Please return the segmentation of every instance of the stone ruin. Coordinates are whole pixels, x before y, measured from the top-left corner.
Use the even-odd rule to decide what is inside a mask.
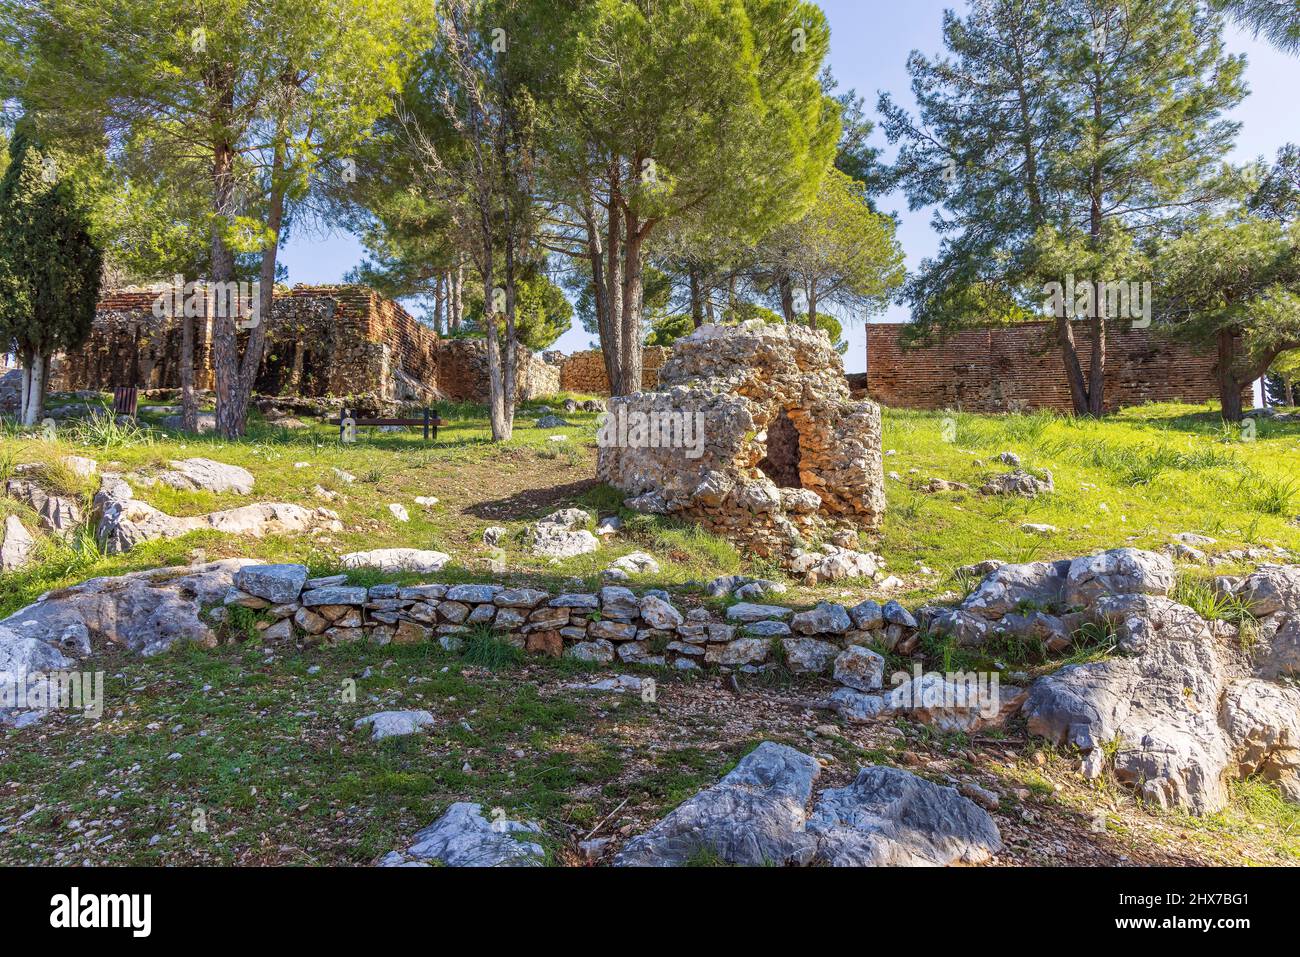
[[[288,400],[347,399],[349,407],[373,414],[391,413],[404,404],[428,404],[440,401],[485,402],[488,394],[487,355],[483,339],[441,338],[433,328],[415,319],[398,303],[360,285],[300,286],[276,291],[266,331],[266,345],[254,385],[257,395]],[[53,392],[99,391],[133,385],[155,394],[180,388],[181,321],[154,313],[154,305],[166,286],[112,292],[99,303],[89,339],[78,348],[55,358],[50,387]],[[517,363],[517,397],[522,402],[560,391],[560,368],[521,346]],[[195,387],[203,392],[214,388],[213,319],[200,315],[195,322]],[[297,406],[304,411],[326,411],[326,404],[308,401]],[[0,409],[5,398],[0,384]]]
[[[639,511],[670,515],[695,522],[745,548],[750,554],[793,561],[818,539],[832,538],[838,545],[856,543],[858,531],[879,529],[885,509],[879,408],[874,402],[851,400],[841,361],[824,332],[799,326],[750,322],[737,326],[706,325],[678,342],[659,373],[659,390],[613,398],[598,438],[598,476],[629,495],[626,505]]]

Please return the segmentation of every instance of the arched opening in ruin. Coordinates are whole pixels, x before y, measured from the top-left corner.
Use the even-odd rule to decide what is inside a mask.
[[[758,468],[779,487],[797,489],[803,487],[800,475],[800,457],[799,434],[793,421],[786,410],[780,410],[767,425],[766,455],[758,464]]]

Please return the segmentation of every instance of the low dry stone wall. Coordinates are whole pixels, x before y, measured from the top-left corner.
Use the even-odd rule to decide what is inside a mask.
[[[607,586],[594,593],[551,594],[541,590],[489,584],[350,585],[346,574],[310,580],[302,565],[248,565],[238,571],[223,603],[267,612],[263,639],[332,643],[365,640],[380,644],[438,641],[449,650],[459,650],[472,632],[485,630],[527,652],[596,662],[670,666],[685,671],[715,665],[749,672],[773,668],[779,656],[794,673],[828,673],[838,662],[861,673],[861,690],[881,687],[884,659],[862,646],[879,641],[888,647],[911,647],[918,622],[896,602],[881,606],[869,600],[851,608],[825,603],[799,614],[789,607],[744,602],[731,606],[722,620],[704,608],[681,612],[665,592],[652,589],[639,595],[624,586]]]
[[[833,675],[834,681],[808,684],[828,692],[806,706],[834,710],[851,723],[907,718],[944,731],[974,732],[1021,712],[1029,731],[1077,754],[1084,777],[1110,776],[1151,803],[1206,814],[1220,810],[1228,799],[1228,782],[1254,774],[1275,783],[1285,800],[1300,803],[1300,640],[1300,565],[1262,565],[1248,575],[1215,579],[1216,592],[1240,602],[1254,619],[1247,634],[1225,620],[1208,621],[1171,598],[1177,575],[1169,556],[1130,547],[1077,558],[962,570],[983,579],[958,605],[922,607],[913,614],[895,602],[863,601],[851,607],[825,602],[804,610],[743,600],[717,616],[705,608],[679,609],[666,592],[614,586],[566,594],[495,584],[352,585],[347,574],[311,579],[304,565],[263,565],[240,559],[95,579],[50,593],[0,622],[0,684],[61,669],[111,647],[151,656],[184,642],[216,646],[235,605],[257,610],[261,641],[318,644],[366,640],[380,644],[437,641],[452,651],[487,633],[534,653],[589,661],[748,672],[784,667],[796,673]],[[1012,639],[1055,661],[1100,628],[1114,637],[1114,651],[1031,676],[993,673],[924,673],[915,659],[912,673],[885,674],[885,654],[916,655],[924,634],[995,653]],[[368,716],[376,737],[418,731],[424,712],[389,712]],[[715,580],[709,594],[761,599],[772,583]],[[644,679],[620,674],[604,687],[640,687]]]

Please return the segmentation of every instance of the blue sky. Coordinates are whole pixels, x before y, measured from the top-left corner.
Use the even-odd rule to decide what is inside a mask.
[[[875,117],[876,93],[888,89],[901,104],[913,104],[905,62],[913,48],[932,55],[941,51],[942,10],[961,5],[939,0],[820,0],[832,28],[831,66],[843,90],[853,88],[865,97],[869,116]],[[1241,162],[1261,155],[1271,159],[1283,143],[1300,140],[1300,58],[1288,56],[1230,25],[1227,40],[1229,52],[1248,54],[1247,80],[1252,94],[1230,115],[1243,124],[1232,159]],[[281,254],[290,283],[336,283],[363,255],[356,238],[342,233],[292,237]],[[891,194],[881,198],[880,207],[900,214],[899,236],[910,268],[935,251],[938,241],[929,226],[930,211],[909,212],[904,196]],[[848,372],[865,371],[865,343],[863,323],[859,321],[845,324],[850,346],[845,362]],[[569,352],[587,348],[591,337],[579,327],[564,334],[554,347]],[[878,320],[907,321],[907,310],[894,306]],[[876,141],[891,158],[893,151],[877,130]]]

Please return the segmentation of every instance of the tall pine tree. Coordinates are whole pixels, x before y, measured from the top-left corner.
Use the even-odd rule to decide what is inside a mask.
[[[1238,129],[1222,115],[1244,97],[1244,59],[1223,54],[1221,19],[1192,0],[987,0],[964,19],[948,13],[943,31],[950,56],[932,61],[914,52],[908,63],[921,113],[916,121],[886,96],[880,101],[888,137],[903,144],[893,175],[915,208],[936,203],[935,227],[944,236],[938,256],[925,262],[906,290],[916,322],[910,338],[925,341],[964,325],[999,318],[1024,319],[1042,302],[1044,285],[1072,272],[1077,280],[1139,279],[1143,249],[1193,214],[1212,207],[1226,196],[1229,186],[1215,175]],[[1052,322],[1076,413],[1098,415],[1104,410],[1105,343],[1110,318],[1099,308],[1082,320],[1092,349],[1085,372],[1070,317],[1057,314]]]

